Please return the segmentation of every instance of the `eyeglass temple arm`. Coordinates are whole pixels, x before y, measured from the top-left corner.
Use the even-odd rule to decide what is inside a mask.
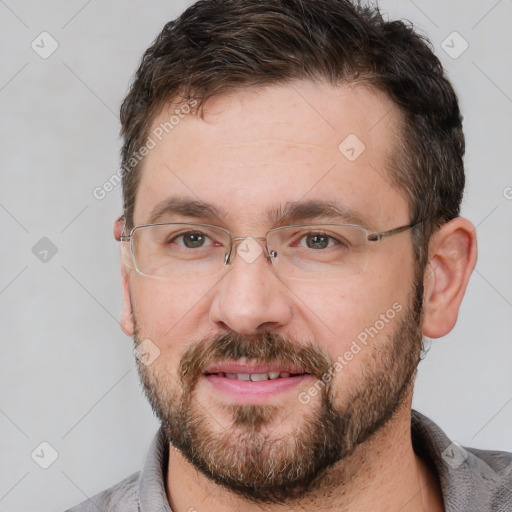
[[[130,241],[131,237],[131,234],[125,234],[126,227],[126,223],[125,214],[121,215],[117,218],[116,222],[123,222],[123,228],[121,233],[119,237],[119,241],[123,242],[126,241]]]
[[[421,223],[421,221],[415,223],[404,226],[399,227],[391,230],[378,233],[369,234],[367,240],[370,241],[378,241],[384,238],[389,237],[413,228]]]

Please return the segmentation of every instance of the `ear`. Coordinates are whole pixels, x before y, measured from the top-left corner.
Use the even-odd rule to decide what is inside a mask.
[[[135,331],[135,325],[130,294],[130,274],[132,270],[131,256],[128,242],[119,242],[124,229],[124,217],[120,217],[114,221],[113,229],[114,237],[121,245],[121,267],[122,289],[122,306],[120,324],[123,332],[129,336],[133,336]]]
[[[476,264],[477,256],[476,230],[472,223],[466,219],[456,218],[442,225],[440,229],[433,235],[429,247],[429,258],[424,277],[424,306],[423,335],[430,338],[438,338],[447,334],[452,330],[456,322],[460,305],[462,301],[470,276]]]

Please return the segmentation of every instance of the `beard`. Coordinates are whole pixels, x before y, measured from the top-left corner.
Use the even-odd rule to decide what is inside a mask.
[[[360,372],[351,376],[342,389],[335,389],[336,377],[325,383],[321,378],[334,366],[331,358],[312,342],[302,343],[272,333],[244,336],[234,333],[203,340],[190,346],[182,356],[176,377],[162,365],[145,366],[138,360],[138,370],[147,397],[168,441],[196,468],[213,481],[245,499],[262,504],[278,504],[302,499],[318,490],[329,478],[328,469],[347,460],[357,447],[369,438],[391,419],[404,403],[413,384],[420,355],[422,337],[421,326],[423,285],[420,280],[414,289],[410,305],[396,321],[394,332],[385,336],[381,334],[361,350],[366,356]],[[208,408],[212,403],[202,404],[197,398],[196,388],[204,370],[212,363],[239,360],[243,358],[264,363],[276,363],[303,369],[323,382],[317,397],[305,406],[299,402],[288,416],[299,415],[293,422],[294,427],[283,436],[274,432],[287,417],[281,418],[282,409],[274,405],[220,404],[223,417],[230,418],[226,427]],[[136,347],[143,339],[136,329],[135,340]],[[335,486],[344,483],[337,479]]]

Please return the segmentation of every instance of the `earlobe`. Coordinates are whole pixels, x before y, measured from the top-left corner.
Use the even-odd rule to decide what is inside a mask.
[[[442,225],[440,229],[432,236],[429,252],[429,259],[424,277],[424,300],[423,335],[431,338],[437,338],[445,335],[453,329],[469,278],[476,263],[477,253],[476,235],[474,226],[467,219],[457,218]]]

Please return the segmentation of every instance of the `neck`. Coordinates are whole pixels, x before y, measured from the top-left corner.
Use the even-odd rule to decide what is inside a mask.
[[[227,512],[243,510],[247,512],[282,512],[291,510],[351,512],[364,512],[377,509],[381,512],[440,512],[444,510],[441,492],[437,477],[413,451],[410,432],[410,399],[402,408],[370,438],[358,446],[350,456],[325,471],[317,485],[304,499],[284,504],[270,505],[254,504],[243,499],[214,483],[197,470],[172,447],[167,476],[167,495],[173,512],[179,512],[208,510],[212,512]]]

